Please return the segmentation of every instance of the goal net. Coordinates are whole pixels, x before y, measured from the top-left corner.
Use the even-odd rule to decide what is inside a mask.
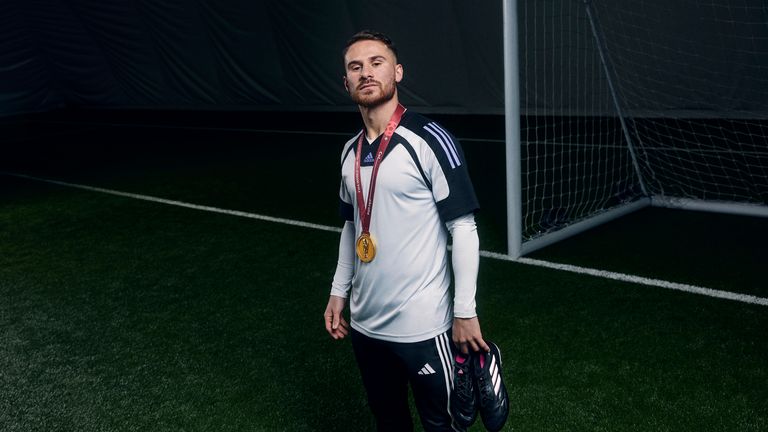
[[[768,216],[768,4],[761,0],[639,0],[631,2],[609,2],[585,0],[519,0],[516,11],[519,80],[520,140],[518,197],[520,218],[511,229],[519,229],[518,245],[510,244],[510,254],[516,257],[647,205],[666,206]]]

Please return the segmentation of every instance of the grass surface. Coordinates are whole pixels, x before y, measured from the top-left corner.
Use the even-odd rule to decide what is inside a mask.
[[[277,228],[238,218],[214,215],[75,191],[60,190],[38,205],[18,201],[11,212],[2,211],[3,232],[0,241],[4,246],[0,276],[0,293],[6,300],[2,305],[2,374],[0,422],[8,430],[354,430],[367,429],[364,402],[350,361],[349,345],[333,346],[323,333],[321,314],[327,295],[328,268],[333,268],[334,234]],[[310,402],[329,398],[325,411]],[[304,249],[315,251],[311,260],[301,255]],[[342,415],[343,426],[332,425]]]
[[[321,318],[336,260],[337,234],[179,208],[0,176],[0,431],[371,431],[372,423],[348,341],[334,342],[325,334]],[[482,258],[477,302],[485,336],[501,345],[512,410],[506,430],[531,431],[768,431],[768,308]],[[96,130],[82,139],[91,156],[85,159],[70,147],[57,147],[55,162],[6,165],[38,175],[197,203],[336,225],[336,148],[328,140],[322,148],[302,144],[270,151],[244,144],[243,137],[214,149],[183,152],[184,146],[210,137],[152,134],[123,157],[93,150],[109,130]],[[765,254],[759,244],[760,222],[750,228],[745,220],[653,211],[641,212],[538,253],[538,257],[766,296],[768,289],[759,281]],[[480,220],[484,250],[504,247],[492,215]],[[493,151],[467,150],[481,168],[493,165]],[[308,191],[298,203],[269,188],[278,177],[283,191]],[[486,196],[502,193],[488,177],[475,181]],[[756,239],[748,246],[739,238],[742,227]],[[112,133],[115,140],[136,141],[137,135]],[[296,177],[279,177],[288,166]]]
[[[666,209],[647,208],[534,253],[530,257],[632,274],[703,286],[710,288],[764,297],[768,296],[768,286],[762,269],[768,261],[768,222],[765,218],[729,215]]]

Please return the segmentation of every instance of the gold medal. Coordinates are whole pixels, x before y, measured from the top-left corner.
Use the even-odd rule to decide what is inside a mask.
[[[356,251],[359,258],[362,262],[367,263],[371,262],[374,259],[376,252],[375,244],[369,233],[363,233],[358,239],[356,243]]]

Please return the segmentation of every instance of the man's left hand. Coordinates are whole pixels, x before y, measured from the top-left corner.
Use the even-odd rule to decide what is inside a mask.
[[[482,350],[488,352],[490,349],[483,339],[478,319],[477,317],[467,318],[458,318],[454,318],[452,334],[452,338],[455,345],[464,354],[468,354],[470,350],[476,352]]]

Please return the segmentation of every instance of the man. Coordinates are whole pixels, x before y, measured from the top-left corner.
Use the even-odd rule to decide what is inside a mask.
[[[408,405],[408,382],[411,386],[423,428],[428,431],[461,430],[453,421],[449,405],[451,396],[452,360],[457,349],[464,353],[491,350],[483,339],[475,308],[476,281],[479,263],[479,244],[474,217],[478,206],[462,150],[457,140],[438,124],[399,105],[397,84],[403,79],[403,66],[398,63],[396,48],[385,35],[365,30],[353,36],[344,49],[344,86],[359,109],[366,129],[345,144],[341,159],[342,180],[340,189],[341,211],[346,220],[341,236],[338,263],[324,316],[326,329],[335,340],[349,335],[378,430],[407,431],[413,428]],[[453,241],[452,267],[455,278],[454,294],[451,298],[447,248],[449,232]],[[341,313],[350,298],[351,323],[347,323]]]

